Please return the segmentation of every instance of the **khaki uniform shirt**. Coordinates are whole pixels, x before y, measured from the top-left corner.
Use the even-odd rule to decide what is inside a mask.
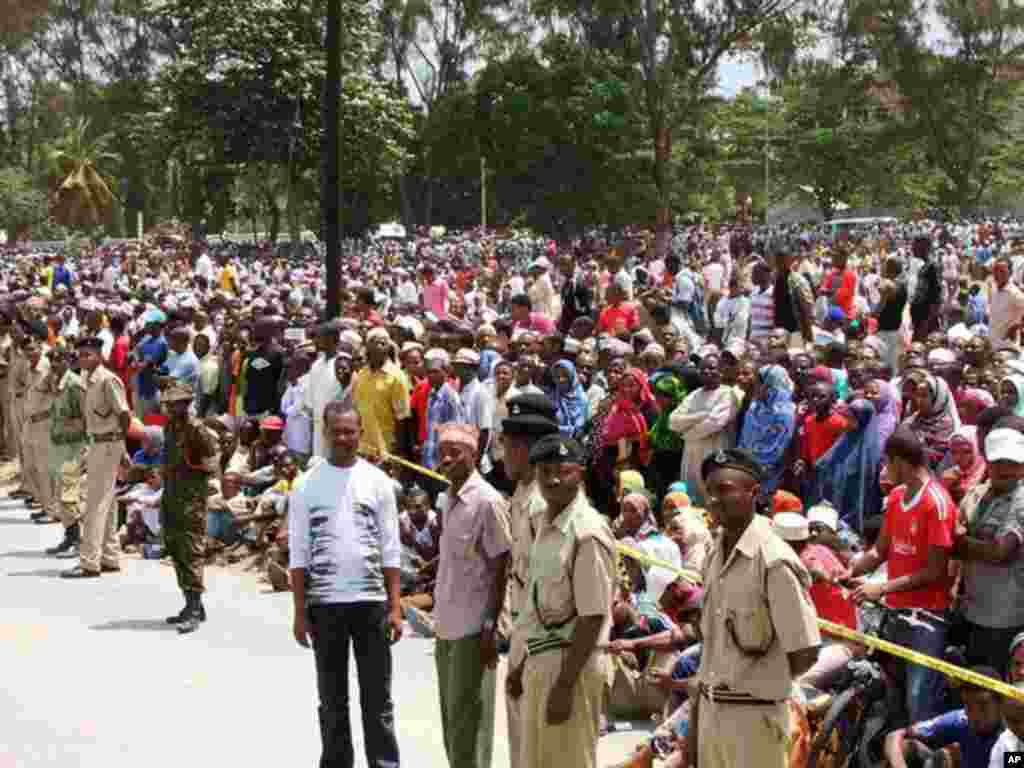
[[[98,366],[92,373],[84,376],[83,381],[86,388],[85,399],[85,415],[87,432],[91,435],[103,435],[121,432],[120,416],[129,409],[123,384],[118,376],[103,366]]]
[[[56,387],[52,384],[48,368],[48,362],[44,367],[42,360],[38,369],[32,375],[31,383],[25,394],[25,410],[24,414],[26,425],[35,426],[49,418],[53,403],[57,395]]]
[[[516,633],[512,631],[526,600],[529,573],[530,551],[534,543],[536,530],[541,526],[540,518],[546,511],[546,503],[540,493],[536,480],[527,484],[519,483],[509,503],[509,522],[513,540],[508,571],[506,599],[501,624],[502,631],[510,640],[510,663],[514,666],[521,662],[526,650],[525,640],[521,633]]]
[[[794,550],[774,533],[766,517],[756,515],[724,561],[723,534],[718,534],[704,573],[704,602],[701,620],[702,652],[697,678],[702,685],[758,699],[780,701],[791,697],[794,680],[786,654],[820,645],[816,611],[809,593],[810,577]]]
[[[21,403],[31,383],[31,373],[30,364],[28,358],[22,350],[16,348],[12,354],[12,358],[10,367],[11,385],[11,391],[12,397],[15,403]]]
[[[64,462],[79,460],[86,442],[84,407],[85,388],[79,375],[69,370],[57,384],[57,391],[52,408],[50,425],[51,451],[51,463],[59,468]]]
[[[615,542],[606,519],[595,510],[582,493],[552,521],[545,515],[535,518],[539,524],[529,558],[529,576],[527,589],[514,632],[523,634],[529,655],[570,645],[578,616],[605,616],[605,622],[598,643],[606,643],[609,629],[608,623],[615,581]]]

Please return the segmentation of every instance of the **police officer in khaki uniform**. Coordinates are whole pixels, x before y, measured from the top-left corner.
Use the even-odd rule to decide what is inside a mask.
[[[519,700],[521,722],[518,766],[525,768],[594,768],[602,703],[607,676],[607,661],[597,646],[607,642],[610,610],[615,580],[615,543],[606,519],[591,507],[582,490],[585,456],[579,443],[561,435],[550,435],[535,443],[529,454],[548,510],[537,519],[539,524],[530,554],[528,586],[513,635],[521,633],[526,647],[525,659],[508,672],[507,696]]]
[[[51,384],[48,353],[39,342],[32,340],[26,346],[32,376],[30,385],[24,399],[24,420],[22,441],[23,473],[29,490],[42,507],[41,511],[31,514],[31,518],[38,523],[56,522],[58,515],[56,508],[56,497],[49,473],[49,453],[50,443],[49,430],[52,405],[56,397],[56,389]]]
[[[103,572],[119,572],[119,547],[116,534],[116,504],[114,491],[120,462],[125,450],[125,436],[131,422],[131,415],[122,382],[118,376],[102,365],[102,339],[94,336],[82,338],[78,344],[79,358],[85,390],[85,420],[90,442],[87,458],[87,497],[85,514],[81,522],[80,565],[61,574],[65,578],[81,578],[98,577]]]
[[[508,575],[505,608],[499,621],[499,630],[509,642],[509,668],[516,668],[523,663],[526,653],[526,640],[523,632],[512,632],[516,621],[525,604],[526,589],[529,576],[529,556],[540,520],[547,507],[536,480],[535,468],[529,461],[530,446],[540,438],[559,432],[556,410],[551,400],[543,394],[522,394],[507,401],[508,418],[503,419],[501,437],[505,468],[508,478],[517,484],[509,505],[509,523],[513,541]],[[521,724],[520,705],[523,697],[513,698],[506,696],[510,768],[518,768]]]
[[[701,664],[696,677],[698,692],[693,699],[689,733],[690,764],[696,768],[734,768],[744,766],[787,768],[790,728],[789,704],[795,680],[815,663],[820,642],[816,613],[809,594],[810,578],[793,549],[774,533],[767,518],[755,514],[755,504],[760,488],[760,467],[751,455],[739,449],[714,452],[702,462],[701,475],[707,487],[707,509],[722,525],[704,572],[704,603],[701,621],[702,647]]]
[[[23,497],[32,502],[31,491],[25,469],[25,459],[23,453],[23,436],[25,396],[31,383],[31,366],[24,346],[30,341],[18,327],[14,326],[14,340],[10,370],[10,413],[11,417],[10,434],[13,444],[14,455],[18,458],[21,471],[21,481],[18,489],[11,493],[12,497]]]
[[[77,355],[71,348],[61,345],[50,352],[50,376],[57,393],[51,411],[50,428],[49,471],[55,492],[59,495],[58,509],[64,529],[64,538],[58,545],[47,549],[46,553],[62,559],[75,559],[79,557],[81,507],[80,496],[82,469],[87,449],[84,409],[85,389],[80,376],[70,369]]]

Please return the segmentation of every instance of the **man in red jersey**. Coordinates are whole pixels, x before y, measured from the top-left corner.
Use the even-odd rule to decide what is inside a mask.
[[[891,435],[885,447],[889,475],[897,485],[887,499],[883,527],[874,546],[854,561],[850,570],[853,577],[872,572],[883,562],[887,565],[887,581],[861,584],[853,594],[856,601],[879,601],[884,595],[886,604],[898,612],[897,619],[891,623],[890,639],[930,656],[941,657],[944,652],[947,626],[944,614],[949,605],[951,582],[948,567],[953,542],[956,508],[940,480],[933,477],[928,469],[927,452],[922,442],[908,430],[900,428]],[[941,714],[944,682],[942,674],[914,664],[908,664],[905,690],[907,709],[911,722],[919,722]]]

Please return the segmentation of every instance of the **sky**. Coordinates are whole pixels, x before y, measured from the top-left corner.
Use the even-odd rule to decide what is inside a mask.
[[[732,97],[744,88],[754,85],[759,77],[758,67],[748,56],[743,59],[732,58],[724,60],[719,69],[719,91],[723,96]]]

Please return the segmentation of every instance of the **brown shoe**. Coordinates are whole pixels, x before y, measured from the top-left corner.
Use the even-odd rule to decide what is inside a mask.
[[[102,564],[101,567],[101,573],[118,573],[122,570],[120,566],[113,566]]]

